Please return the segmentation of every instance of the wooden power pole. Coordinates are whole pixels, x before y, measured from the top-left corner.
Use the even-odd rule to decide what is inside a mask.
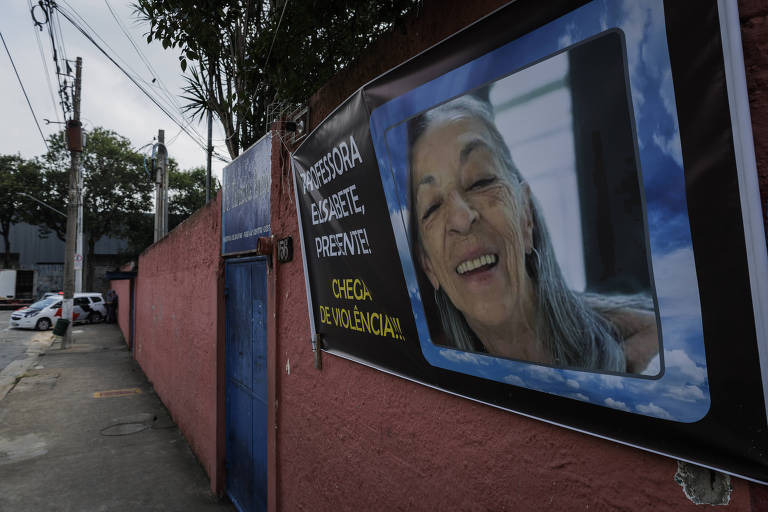
[[[69,187],[68,194],[64,276],[62,318],[68,320],[69,324],[62,342],[62,349],[71,343],[73,314],[73,299],[75,284],[75,260],[77,222],[78,208],[81,200],[80,196],[79,177],[80,162],[83,148],[80,114],[82,58],[77,56],[76,63],[76,70],[73,101],[73,118],[67,122],[67,130],[68,148],[71,154],[71,165],[69,173]]]

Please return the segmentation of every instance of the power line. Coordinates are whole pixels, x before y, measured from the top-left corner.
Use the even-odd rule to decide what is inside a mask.
[[[163,106],[158,101],[155,97],[145,90],[136,78],[129,73],[108,53],[102,48],[86,30],[82,27],[66,12],[57,5],[53,7],[63,16],[106,57],[146,96],[173,122],[178,126],[203,150],[207,151],[206,144],[199,139],[203,138],[198,134],[199,140]],[[215,153],[216,158],[224,162],[229,162],[219,154]],[[190,127],[193,131],[195,129]]]
[[[180,118],[189,129],[202,139],[202,136],[189,121],[184,114],[181,106],[176,99],[176,96],[172,94],[150,62],[136,44],[120,18],[114,10],[108,0],[104,0],[105,3],[115,21],[149,72],[152,78],[152,84],[143,79],[142,81],[150,87],[155,87],[164,97],[170,106],[180,113]],[[181,131],[171,140],[175,140],[182,132]],[[170,145],[169,141],[166,145]]]
[[[138,54],[140,58],[150,72],[153,78],[153,82],[157,82],[156,87],[167,102],[166,108],[181,112],[181,108],[175,98],[164,84],[159,79],[155,78],[157,74],[149,62],[134,43],[109,3],[105,0],[107,6],[116,22]],[[137,80],[143,83],[148,87],[153,87],[153,84],[143,78],[130,66],[126,60],[121,57],[115,49],[111,47],[107,41],[99,35],[93,27],[65,0],[58,1],[71,11],[72,16],[77,18],[124,64],[128,71],[121,69],[133,81]],[[199,141],[202,141],[202,136],[191,123],[185,117],[182,112],[179,117],[172,117],[172,119],[177,125],[184,124],[188,129],[192,131]],[[66,18],[71,22],[85,35],[85,28],[77,25],[68,17]],[[91,42],[103,53],[108,56],[106,52],[91,38]],[[66,15],[62,10],[61,5],[57,5],[57,9]],[[144,89],[140,88],[144,94],[148,94]],[[166,115],[171,116],[169,112],[165,111]],[[193,136],[187,132],[188,135],[194,140]],[[199,146],[203,143],[195,141]],[[217,158],[222,159],[218,155]]]
[[[108,0],[104,0],[105,3],[113,18],[147,69],[152,77],[152,84],[147,85],[151,85],[156,83],[156,87],[164,94],[167,100],[179,110],[182,110],[174,95],[172,95],[161,79],[151,63],[136,44],[130,34],[117,14],[112,7]]]
[[[36,125],[43,141],[46,147],[47,151],[50,151],[47,142],[39,124],[38,120],[18,72],[10,52],[4,39],[0,31],[0,38],[6,51],[20,85],[30,110],[33,116]]]
[[[40,25],[38,31],[38,23],[36,19],[34,19],[34,14],[32,14],[35,24],[33,29],[42,63],[47,84],[56,120],[60,122],[61,120],[58,113],[58,106],[56,102],[52,84],[50,78],[50,74],[46,60],[45,55],[39,33],[37,32],[42,31],[42,25]],[[34,8],[31,0],[28,0],[28,5],[30,8],[30,13],[32,13]]]
[[[273,47],[280,27],[288,2],[288,0],[285,1],[282,12],[276,28],[270,48],[265,62],[264,69],[266,70]]]
[[[46,15],[46,22],[48,25],[48,32],[52,49],[52,58],[56,67],[56,78],[58,86],[58,91],[63,117],[66,121],[67,113],[70,109],[69,101],[68,97],[66,79],[62,85],[61,75],[62,77],[61,69],[59,65],[59,58],[57,49],[55,19],[55,11],[52,9],[50,0],[43,0],[44,3],[39,4],[41,9]],[[32,12],[31,14],[36,24],[41,23],[37,20]],[[63,58],[66,65],[66,55]],[[63,44],[58,45],[63,49]]]

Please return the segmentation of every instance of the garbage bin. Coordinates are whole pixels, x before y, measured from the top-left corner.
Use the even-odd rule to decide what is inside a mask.
[[[53,330],[53,334],[59,336],[64,336],[66,333],[69,324],[69,320],[60,317],[57,321]]]

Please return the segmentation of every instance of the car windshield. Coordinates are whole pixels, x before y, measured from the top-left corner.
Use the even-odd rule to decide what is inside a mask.
[[[56,297],[51,297],[40,300],[34,303],[29,306],[30,309],[36,309],[40,310],[44,308],[49,306],[58,300]]]

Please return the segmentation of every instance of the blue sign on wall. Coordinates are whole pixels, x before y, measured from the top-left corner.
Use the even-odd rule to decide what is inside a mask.
[[[272,134],[268,133],[223,169],[222,234],[222,255],[231,255],[255,250],[258,238],[270,235],[270,199]]]

